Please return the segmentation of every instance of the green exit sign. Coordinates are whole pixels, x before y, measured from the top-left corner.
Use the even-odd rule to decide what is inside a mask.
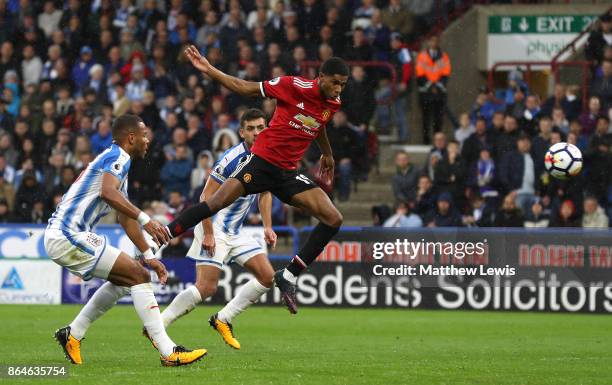
[[[526,15],[512,16],[489,16],[489,34],[557,34],[580,33],[590,25],[599,16],[595,15],[542,15],[538,16]]]

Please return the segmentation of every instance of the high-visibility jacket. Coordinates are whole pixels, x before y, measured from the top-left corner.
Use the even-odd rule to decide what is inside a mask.
[[[419,53],[416,62],[416,66],[415,73],[417,78],[425,78],[432,83],[437,83],[443,78],[448,78],[451,73],[451,67],[450,60],[447,54],[441,51],[437,61],[434,61],[430,55],[429,50],[424,50]]]

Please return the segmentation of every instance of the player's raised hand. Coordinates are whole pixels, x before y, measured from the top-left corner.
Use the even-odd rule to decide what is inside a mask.
[[[327,185],[331,185],[334,175],[334,165],[335,165],[333,157],[330,155],[321,155],[320,160],[319,176]]]
[[[202,246],[206,252],[207,252],[210,257],[214,257],[214,256],[216,245],[215,239],[213,234],[208,233],[204,235],[204,238],[202,242]]]
[[[207,59],[201,55],[198,49],[193,45],[191,45],[186,48],[184,52],[187,57],[196,68],[204,73],[208,73],[211,66]]]
[[[170,236],[167,231],[165,227],[159,222],[155,220],[151,219],[150,221],[146,223],[143,227],[146,232],[149,233],[158,246],[161,246],[165,244],[170,240]]]
[[[164,285],[166,284],[168,276],[168,274],[164,264],[160,261],[156,259],[144,259],[143,261],[145,265],[149,266],[149,267],[155,271],[161,284]]]
[[[277,235],[271,227],[268,227],[264,228],[264,238],[266,243],[274,250],[277,242]]]

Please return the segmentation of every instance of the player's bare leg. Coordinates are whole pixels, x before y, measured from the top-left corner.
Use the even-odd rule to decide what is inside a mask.
[[[103,285],[105,291],[98,296],[94,296],[84,308],[75,321],[74,325],[85,325],[90,324],[111,308],[117,299],[129,290],[132,296],[134,306],[146,329],[153,340],[161,355],[162,364],[166,366],[173,366],[189,364],[198,360],[206,354],[206,349],[190,351],[181,346],[177,346],[166,334],[150,280],[150,273],[142,265],[124,253],[120,253],[109,274],[108,278],[110,285]],[[56,337],[70,361],[78,364],[82,363],[80,351],[80,340],[71,335],[71,327],[69,326],[56,331]]]
[[[272,288],[274,271],[266,255],[262,253],[250,258],[243,266],[255,276],[246,283],[225,307],[211,317],[209,321],[210,325],[221,335],[225,343],[236,349],[240,349],[240,344],[234,335],[233,331],[232,320],[250,306],[258,301],[262,295],[268,292]]]
[[[174,237],[178,236],[196,225],[204,219],[212,216],[224,208],[228,206],[241,196],[245,195],[245,190],[241,182],[234,178],[228,178],[214,194],[208,199],[187,209],[181,213],[179,217],[169,224],[168,227],[170,234]]]
[[[319,222],[312,231],[304,245],[298,253],[285,268],[277,271],[274,277],[275,283],[282,293],[282,298],[287,307],[292,314],[297,313],[296,283],[298,275],[312,263],[323,250],[325,246],[333,237],[338,231],[342,223],[343,219],[342,215],[333,204],[325,192],[320,188],[309,189],[293,196],[290,203],[294,206],[304,210],[317,218]]]

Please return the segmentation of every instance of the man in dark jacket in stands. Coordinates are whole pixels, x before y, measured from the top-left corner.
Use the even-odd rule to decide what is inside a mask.
[[[395,160],[395,164],[397,168],[396,174],[393,176],[392,181],[393,190],[396,203],[399,202],[403,202],[415,199],[417,188],[417,181],[419,174],[417,169],[410,161],[409,155],[404,151],[400,151],[396,153]]]
[[[472,168],[474,164],[479,158],[481,150],[486,149],[492,151],[495,139],[493,134],[487,130],[485,118],[480,117],[476,119],[475,132],[468,137],[463,144],[461,154],[468,167]]]
[[[516,194],[516,202],[523,212],[528,212],[530,204],[535,196],[538,179],[536,172],[535,163],[530,153],[531,147],[531,140],[527,135],[522,134],[517,141],[517,149],[504,155],[501,161],[498,176],[505,194],[513,192]]]
[[[452,198],[450,193],[444,192],[437,197],[437,208],[426,215],[424,223],[426,223],[427,227],[459,227],[463,226],[461,215],[452,207]]]

